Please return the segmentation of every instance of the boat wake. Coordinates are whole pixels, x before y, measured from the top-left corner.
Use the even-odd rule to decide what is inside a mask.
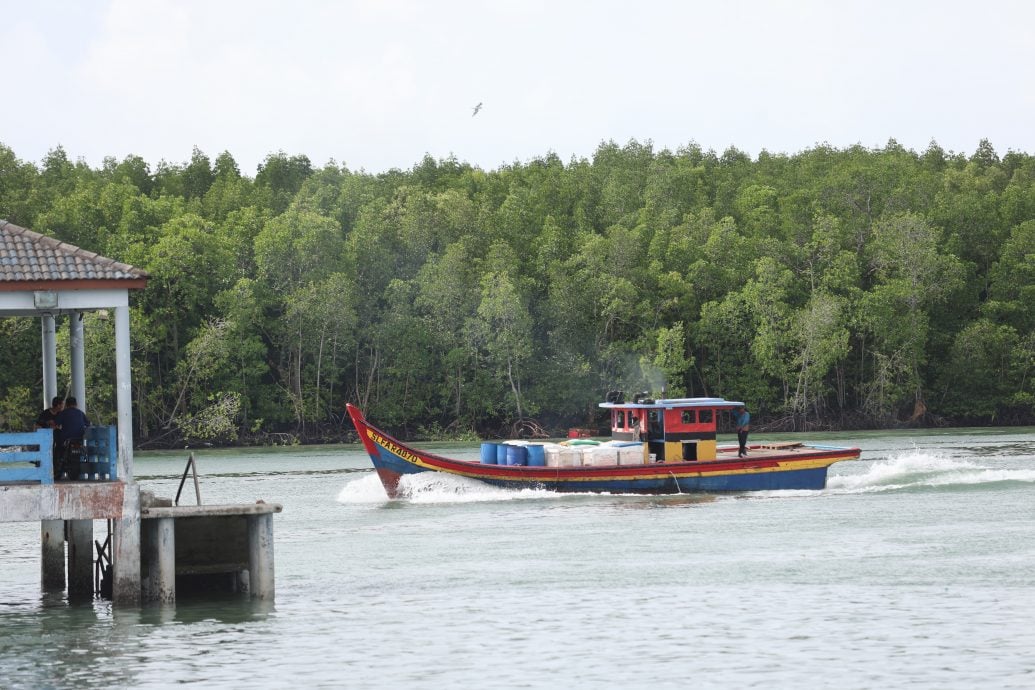
[[[463,477],[432,472],[426,472],[402,476],[399,486],[400,498],[411,503],[422,504],[470,503],[481,502],[556,499],[566,495],[539,489],[506,489],[491,486],[479,481]],[[372,473],[346,484],[339,493],[337,501],[341,503],[382,503],[389,500],[377,475]]]
[[[948,457],[921,450],[913,450],[868,463],[845,463],[831,467],[825,491],[803,490],[787,490],[751,492],[751,498],[781,498],[816,495],[821,493],[854,494],[924,489],[991,488],[1011,484],[1035,484],[1035,469],[997,468],[965,459]],[[428,472],[403,476],[399,486],[401,499],[413,504],[443,504],[535,500],[553,500],[595,494],[570,494],[537,489],[508,489],[491,486],[477,480],[441,473]],[[376,474],[370,473],[345,484],[337,496],[337,502],[351,504],[382,504],[389,500]]]
[[[827,491],[837,493],[862,493],[929,488],[974,487],[1001,485],[1005,483],[1035,484],[1035,469],[995,468],[964,459],[945,457],[918,449],[873,462],[860,474],[835,474],[839,467],[832,468],[827,483]],[[845,465],[845,470],[853,467],[850,463]]]

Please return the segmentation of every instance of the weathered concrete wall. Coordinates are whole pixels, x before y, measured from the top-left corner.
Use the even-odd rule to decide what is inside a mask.
[[[51,520],[117,519],[122,516],[125,484],[121,482],[98,482],[94,483],[58,483],[50,485],[29,484],[9,485],[0,485],[0,522],[27,522]]]

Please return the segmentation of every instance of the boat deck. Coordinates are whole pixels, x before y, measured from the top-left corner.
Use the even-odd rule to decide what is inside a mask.
[[[790,460],[815,454],[825,454],[834,451],[851,451],[855,449],[833,446],[829,446],[787,441],[789,442],[776,442],[748,445],[748,453],[746,457],[740,458],[737,454],[739,449],[738,445],[725,445],[717,447],[715,460],[707,460],[697,461],[703,464],[719,462],[740,461],[744,462],[774,460]],[[464,459],[458,459],[458,461],[478,465],[482,464],[479,459]],[[564,465],[566,467],[588,467],[592,465]],[[612,465],[593,465],[599,467],[608,467]],[[624,462],[621,466],[627,466]]]
[[[820,446],[808,445],[801,442],[774,442],[746,446],[748,450],[747,459],[765,459],[792,456],[815,452],[819,450],[829,450],[834,449]],[[716,447],[717,460],[736,459],[739,448],[736,444]]]

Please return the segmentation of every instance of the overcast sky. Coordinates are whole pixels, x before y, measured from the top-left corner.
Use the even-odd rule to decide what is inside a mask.
[[[1001,155],[1011,149],[1035,153],[1035,3],[1024,0],[863,1],[811,0],[542,1],[538,0],[296,0],[290,3],[255,0],[0,0],[4,101],[0,111],[0,140],[24,161],[38,162],[56,145],[97,167],[105,156],[140,155],[151,163],[188,161],[194,145],[213,158],[227,149],[249,176],[270,152],[307,155],[317,167],[330,160],[370,172],[411,167],[427,153],[439,159],[450,155],[486,169],[555,152],[564,160],[590,156],[602,140],[654,142],[655,148],[675,149],[692,141],[720,152],[732,144],[754,156],[760,151],[793,153],[820,143],[882,147],[890,138],[921,151],[934,139],[945,149],[970,154],[987,137]]]

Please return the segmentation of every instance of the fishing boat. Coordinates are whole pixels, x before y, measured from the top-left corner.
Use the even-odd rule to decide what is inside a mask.
[[[796,442],[749,444],[746,457],[738,457],[738,446],[719,446],[716,437],[720,416],[744,404],[713,397],[654,399],[639,393],[628,403],[620,392],[611,392],[599,406],[610,412],[611,438],[604,443],[580,438],[552,444],[517,441],[481,444],[480,459],[453,459],[416,449],[368,423],[358,407],[347,404],[349,415],[389,497],[399,497],[402,476],[425,472],[437,472],[474,479],[497,487],[542,489],[561,492],[664,494],[699,492],[737,492],[763,490],[817,490],[825,488],[828,468],[835,462],[859,458],[861,449]]]

